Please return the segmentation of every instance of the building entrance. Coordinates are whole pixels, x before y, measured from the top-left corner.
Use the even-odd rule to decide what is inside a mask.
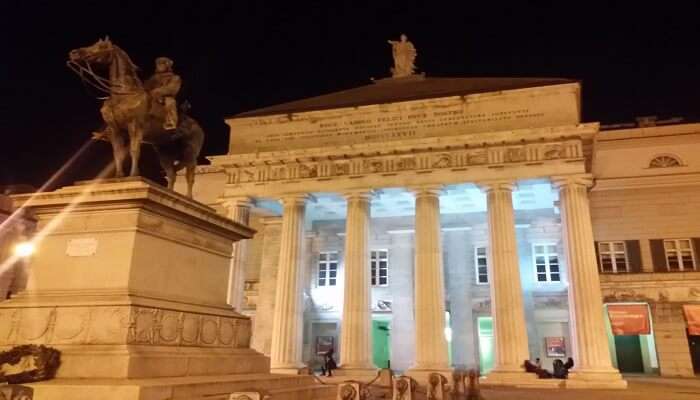
[[[639,335],[619,335],[614,337],[616,353],[620,372],[627,373],[644,373],[644,366]]]
[[[373,320],[372,325],[373,360],[374,365],[379,368],[390,368],[390,321],[384,320]]]
[[[691,359],[693,367],[693,371],[697,374],[700,374],[700,335],[692,335],[689,333],[687,334]]]

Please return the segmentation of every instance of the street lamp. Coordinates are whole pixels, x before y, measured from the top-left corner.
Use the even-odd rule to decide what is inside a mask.
[[[22,258],[26,258],[30,256],[34,253],[35,249],[35,248],[34,244],[30,241],[24,241],[26,242],[21,242],[17,244],[14,248],[14,254],[18,257]]]

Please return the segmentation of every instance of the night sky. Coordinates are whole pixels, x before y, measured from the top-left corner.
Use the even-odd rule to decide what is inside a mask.
[[[537,2],[538,6],[488,6],[467,0],[458,3],[370,1],[369,6],[357,1],[281,2],[254,1],[134,2],[104,1],[4,1],[0,8],[0,185],[26,183],[39,187],[91,138],[90,132],[100,126],[99,103],[64,64],[70,49],[87,46],[106,34],[142,68],[144,78],[152,74],[154,57],[165,55],[175,59],[175,69],[184,79],[183,91],[192,104],[192,113],[208,133],[202,156],[226,153],[229,132],[222,118],[244,111],[367,84],[371,78],[387,77],[392,60],[388,41],[405,32],[418,50],[418,70],[434,77],[561,77],[582,80],[584,122],[632,122],[635,116],[657,115],[661,118],[681,116],[690,121],[700,120],[700,5],[668,2],[620,2],[595,8],[587,2]],[[96,175],[112,158],[108,143],[96,141],[52,186],[60,186]],[[143,159],[145,175],[155,179],[161,178],[156,160],[145,146]]]

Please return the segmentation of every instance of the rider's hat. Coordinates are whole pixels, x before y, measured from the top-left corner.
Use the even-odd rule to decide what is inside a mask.
[[[165,63],[170,67],[172,67],[174,63],[173,60],[167,57],[162,56],[155,59],[156,63],[164,62]]]

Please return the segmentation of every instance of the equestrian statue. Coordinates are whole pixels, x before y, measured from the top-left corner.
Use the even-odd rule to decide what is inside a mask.
[[[107,38],[99,40],[93,45],[70,51],[67,65],[80,76],[82,80],[105,94],[104,101],[100,110],[105,124],[105,130],[93,134],[94,139],[111,141],[114,157],[116,177],[124,177],[123,162],[127,155],[127,142],[131,159],[131,168],[129,176],[138,176],[141,143],[152,144],[158,155],[161,167],[165,170],[169,189],[173,189],[177,171],[186,168],[187,194],[191,198],[197,161],[204,139],[204,132],[199,124],[186,113],[186,107],[177,107],[176,98],[181,86],[181,78],[173,72],[173,61],[166,57],[156,58],[155,74],[143,84],[138,75],[138,68],[131,60],[126,52],[114,44]],[[108,67],[109,77],[105,78],[97,73],[92,67]]]

